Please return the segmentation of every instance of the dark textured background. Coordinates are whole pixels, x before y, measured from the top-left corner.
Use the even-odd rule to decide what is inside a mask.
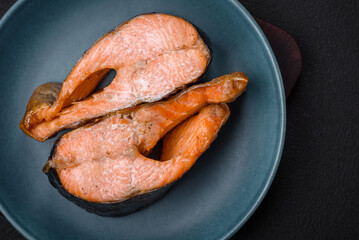
[[[239,1],[254,15],[281,28],[293,36],[301,49],[303,60],[303,71],[287,102],[287,132],[283,155],[276,177],[265,199],[247,223],[235,234],[234,239],[359,239],[359,43],[359,1],[340,1],[328,0],[324,1],[290,0],[243,0]],[[19,234],[0,213],[0,239],[24,239]],[[15,1],[13,0],[0,0],[0,17]]]

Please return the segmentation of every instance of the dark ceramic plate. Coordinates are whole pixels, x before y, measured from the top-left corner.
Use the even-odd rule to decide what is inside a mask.
[[[19,0],[0,21],[0,68],[1,88],[0,92],[1,112],[0,124],[1,128],[0,195],[0,210],[25,237],[32,239],[215,239],[228,238],[244,224],[262,200],[272,181],[279,162],[283,145],[285,128],[285,102],[280,73],[272,51],[264,35],[250,15],[237,1],[193,0],[105,0],[101,1],[89,0]],[[174,185],[164,197],[149,207],[127,216],[118,218],[102,217],[87,212],[62,197],[50,184],[41,170],[46,161],[53,143],[53,139],[43,143],[35,141],[21,132],[18,125],[32,91],[40,84],[51,81],[62,81],[87,48],[102,35],[122,22],[136,15],[150,12],[163,12],[183,17],[196,25],[206,33],[212,42],[213,61],[207,74],[207,80],[234,71],[244,71],[250,79],[247,92],[234,103],[230,104],[231,116],[210,148],[184,177]]]

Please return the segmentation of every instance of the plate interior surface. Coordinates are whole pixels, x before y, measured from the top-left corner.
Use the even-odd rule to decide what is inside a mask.
[[[245,9],[237,1],[193,0],[109,0],[97,1],[93,0],[61,1],[50,0],[24,1],[19,0],[0,22],[0,69],[1,85],[0,92],[1,112],[0,125],[2,129],[1,137],[0,186],[0,206],[3,213],[23,235],[31,239],[200,239],[215,239],[228,238],[248,219],[260,202],[269,187],[278,165],[284,140],[285,118],[284,97],[280,74],[272,52],[264,36]],[[33,90],[41,84],[51,81],[63,81],[82,54],[102,35],[133,16],[150,12],[161,12],[180,16],[192,22],[207,34],[212,43],[213,60],[206,76],[207,80],[235,71],[242,71],[250,78],[247,92],[230,105],[231,116],[211,146],[198,160],[194,167],[161,199],[149,207],[124,217],[112,218],[90,214],[62,197],[49,183],[42,169],[49,155],[54,139],[42,143],[25,136],[18,126]]]

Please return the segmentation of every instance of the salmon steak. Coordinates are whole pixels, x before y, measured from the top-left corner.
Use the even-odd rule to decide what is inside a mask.
[[[39,141],[44,141],[58,132],[67,128],[77,128],[91,120],[119,110],[135,106],[140,103],[157,101],[190,83],[199,79],[204,73],[210,62],[211,56],[208,47],[194,26],[184,19],[166,14],[156,13],[137,16],[125,22],[103,36],[85,53],[73,68],[63,83],[47,83],[38,87],[30,98],[25,114],[20,123],[20,128],[28,135]],[[111,69],[116,70],[116,75],[110,85],[98,91],[92,92]]]
[[[176,181],[191,168],[196,161],[215,139],[219,130],[229,117],[229,108],[225,103],[232,102],[245,91],[249,79],[243,73],[235,72],[217,78],[209,82],[193,86],[164,101],[145,104],[111,114],[63,135],[56,141],[48,161],[44,167],[44,171],[48,176],[51,183],[61,194],[73,202],[89,211],[100,215],[111,216],[117,216],[127,214],[148,205],[159,197]],[[160,138],[164,138],[160,160],[155,160],[148,157]]]

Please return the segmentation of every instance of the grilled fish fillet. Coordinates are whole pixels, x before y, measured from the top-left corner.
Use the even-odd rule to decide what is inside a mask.
[[[246,89],[248,78],[242,73],[237,72],[225,75],[206,83],[193,86],[165,101],[141,105],[131,110],[119,112],[113,115],[108,116],[96,123],[81,127],[62,136],[55,145],[51,156],[44,169],[47,173],[50,168],[55,170],[64,189],[74,196],[93,203],[115,203],[165,187],[180,178],[195,162],[215,138],[220,128],[229,117],[229,108],[224,104],[233,101]],[[176,128],[164,138],[162,155],[160,162],[146,157],[160,139],[173,128]]]
[[[80,59],[62,84],[58,83],[47,83],[36,89],[30,99],[24,117],[21,121],[20,128],[28,135],[38,140],[43,141],[54,135],[62,129],[79,127],[90,120],[118,110],[127,108],[143,102],[152,102],[157,101],[189,83],[196,81],[205,71],[210,61],[210,51],[195,28],[188,22],[181,18],[165,14],[144,14],[131,19],[116,28],[99,39]],[[90,95],[110,69],[114,69],[118,72],[110,85],[101,90]]]

